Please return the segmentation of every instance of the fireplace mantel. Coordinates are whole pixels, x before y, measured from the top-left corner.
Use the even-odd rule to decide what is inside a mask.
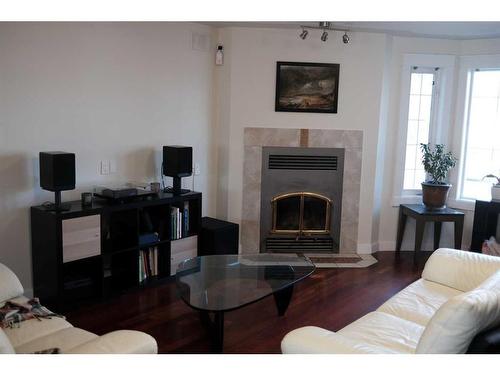
[[[342,194],[341,228],[339,250],[340,254],[356,253],[357,249],[358,224],[362,157],[363,132],[355,130],[264,128],[246,127],[244,133],[243,198],[242,205],[241,242],[242,254],[260,253],[260,216],[262,160],[262,147],[312,147],[341,148],[345,150],[344,170]]]

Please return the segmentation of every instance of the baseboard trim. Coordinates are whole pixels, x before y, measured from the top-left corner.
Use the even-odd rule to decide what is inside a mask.
[[[378,244],[378,251],[395,251],[396,247],[396,242],[394,241],[379,241]]]
[[[373,244],[358,244],[357,249],[357,253],[360,254],[371,254],[373,253],[372,248],[373,250]]]

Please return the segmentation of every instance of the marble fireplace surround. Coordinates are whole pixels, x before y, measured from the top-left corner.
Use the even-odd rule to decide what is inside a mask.
[[[340,237],[339,254],[352,254],[357,252],[357,247],[360,189],[362,158],[363,132],[358,130],[265,128],[245,127],[244,133],[243,199],[242,204],[241,237],[241,253],[246,254],[259,253],[260,225],[260,204],[262,153],[262,147],[315,147],[344,148],[345,152]]]

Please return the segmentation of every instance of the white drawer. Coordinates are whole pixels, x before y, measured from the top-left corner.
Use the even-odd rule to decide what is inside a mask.
[[[174,241],[171,242],[171,275],[175,275],[178,265],[183,261],[197,256],[197,236],[187,238]]]
[[[62,236],[63,258],[63,263],[94,256],[101,254],[101,230],[100,215],[90,215],[90,216],[68,219],[62,221]]]

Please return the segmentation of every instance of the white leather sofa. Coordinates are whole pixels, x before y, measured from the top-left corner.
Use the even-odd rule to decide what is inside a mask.
[[[500,258],[476,253],[450,249],[437,249],[426,262],[421,278],[404,289],[387,301],[375,311],[371,312],[336,332],[312,326],[299,328],[287,334],[281,342],[282,353],[355,353],[359,354],[378,353],[466,353],[473,339],[486,330],[496,329],[500,324]],[[498,329],[494,332],[498,339]]]
[[[0,354],[29,353],[58,347],[62,353],[80,354],[153,354],[157,353],[157,344],[154,338],[142,332],[127,330],[116,331],[100,336],[73,326],[63,318],[53,317],[49,319],[32,319],[21,322],[19,327],[0,329]],[[27,301],[27,298],[23,296],[24,291],[20,282],[14,273],[4,265],[0,263],[0,306],[4,305],[7,300]]]

